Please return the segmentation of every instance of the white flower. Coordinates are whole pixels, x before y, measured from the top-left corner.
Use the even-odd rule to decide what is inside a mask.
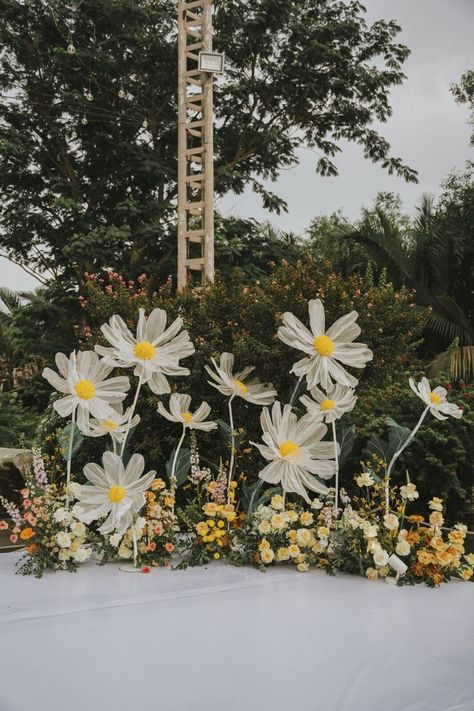
[[[442,502],[443,500],[437,497],[433,497],[428,503],[430,509],[434,511],[437,511],[442,512],[443,510],[443,506]]]
[[[75,537],[81,537],[85,536],[86,532],[86,528],[83,522],[77,521],[76,521],[71,524],[71,531]]]
[[[121,376],[106,379],[114,367],[108,364],[95,353],[91,351],[71,352],[69,359],[63,353],[57,353],[55,359],[60,375],[48,367],[43,370],[43,375],[56,390],[67,396],[53,402],[53,407],[62,418],[71,415],[78,407],[78,425],[85,428],[90,415],[99,418],[105,418],[109,412],[111,403],[124,401],[129,385],[129,378]]]
[[[74,514],[81,520],[87,523],[108,515],[105,521],[98,530],[104,534],[108,534],[115,530],[122,535],[132,524],[136,515],[145,503],[145,492],[150,486],[155,476],[156,471],[151,471],[141,478],[144,467],[144,458],[138,454],[132,455],[125,469],[121,458],[115,453],[108,451],[103,454],[103,468],[93,463],[87,464],[84,468],[84,474],[91,483],[82,486],[78,501],[74,507]]]
[[[401,556],[405,556],[409,554],[411,550],[411,547],[407,540],[403,539],[399,540],[396,547],[395,551],[397,555]]]
[[[127,408],[124,414],[122,404],[118,403],[110,408],[106,417],[101,419],[92,419],[88,422],[86,427],[81,428],[85,435],[92,437],[100,437],[106,435],[110,435],[115,442],[122,442],[127,432],[132,428],[138,425],[140,418],[139,414],[134,415],[129,423],[132,408]]]
[[[364,522],[360,523],[360,527],[363,531],[366,538],[373,538],[377,537],[378,529],[377,525],[373,524],[372,524],[368,521],[362,521]]]
[[[263,409],[260,420],[263,432],[263,445],[251,442],[270,463],[259,473],[259,477],[265,481],[275,485],[280,483],[284,491],[298,493],[310,504],[311,502],[305,488],[321,494],[327,494],[328,490],[314,475],[327,479],[335,474],[335,462],[331,461],[334,455],[334,443],[320,441],[327,431],[327,427],[320,423],[314,422],[310,416],[306,415],[298,420],[290,405],[285,405],[282,412],[281,404],[277,401],[272,408],[271,417],[268,408]]]
[[[361,329],[355,322],[359,315],[355,310],[340,318],[326,331],[324,308],[320,299],[310,300],[308,306],[311,331],[307,329],[293,314],[286,311],[283,315],[284,325],[278,329],[278,337],[286,344],[304,352],[307,356],[293,365],[292,372],[299,376],[306,375],[308,390],[320,384],[326,391],[330,390],[334,381],[351,388],[358,384],[358,380],[347,372],[341,365],[342,364],[357,368],[363,368],[374,356],[365,344],[353,343],[354,339],[359,336]]]
[[[458,406],[453,403],[449,403],[446,399],[447,392],[445,388],[439,386],[431,390],[430,384],[427,378],[423,377],[419,383],[415,383],[413,378],[408,379],[410,386],[413,391],[425,404],[429,409],[432,415],[441,420],[446,420],[449,415],[456,418],[462,418],[463,412]]]
[[[211,359],[215,372],[208,366],[204,366],[214,382],[209,381],[207,382],[224,395],[231,397],[238,396],[251,403],[263,406],[273,403],[277,394],[272,385],[268,385],[268,390],[256,377],[250,381],[246,380],[255,367],[248,367],[237,373],[233,374],[234,360],[234,354],[225,352],[221,354],[219,367],[214,359]]]
[[[86,561],[90,557],[92,550],[87,548],[81,547],[71,555],[76,562],[82,563]]]
[[[412,483],[407,483],[409,484],[403,485],[400,489],[401,497],[410,501],[414,501],[415,499],[419,498],[419,494],[416,489],[416,485]]]
[[[81,489],[81,485],[76,482],[71,481],[67,487],[66,488],[66,494],[71,497],[76,499]]]
[[[205,421],[210,413],[211,409],[207,402],[203,401],[194,413],[190,412],[191,402],[191,396],[177,393],[173,393],[170,397],[169,402],[169,411],[166,410],[162,402],[158,402],[158,412],[169,421],[180,423],[186,428],[208,431],[217,428],[217,423],[213,421]]]
[[[382,549],[378,549],[380,550],[375,551],[373,555],[374,562],[377,566],[382,567],[386,566],[388,562],[389,556],[387,552]]]
[[[56,540],[58,544],[59,547],[64,548],[69,548],[71,545],[71,539],[70,534],[64,531],[61,531],[56,534]]]
[[[384,520],[384,525],[388,530],[393,531],[397,530],[399,525],[398,517],[394,514],[389,513],[384,515],[383,522]]]
[[[309,413],[313,418],[323,420],[327,423],[335,421],[354,408],[357,398],[354,394],[354,390],[338,383],[325,394],[321,389],[316,387],[311,389],[312,398],[305,395],[300,398],[300,402],[305,405]]]
[[[63,507],[59,507],[54,513],[53,516],[53,520],[58,523],[62,523],[66,518],[68,514],[68,512]]]
[[[164,310],[155,308],[146,319],[144,309],[139,310],[136,338],[130,331],[121,317],[117,315],[112,316],[108,324],[103,324],[101,329],[105,337],[112,347],[95,346],[95,350],[106,358],[107,362],[117,367],[128,368],[134,367],[134,374],[145,382],[155,394],[170,393],[170,387],[166,376],[176,376],[189,375],[190,371],[179,365],[179,360],[193,354],[195,349],[191,342],[187,331],[179,332],[183,325],[183,319],[177,318],[165,331],[167,316]]]
[[[124,559],[128,559],[132,558],[133,553],[131,548],[127,547],[123,542],[118,549],[118,554],[120,558]]]
[[[117,548],[122,538],[122,534],[116,533],[112,534],[114,535],[109,536],[109,542],[113,547]]]
[[[323,506],[323,502],[318,498],[315,498],[311,503],[311,508],[316,510],[320,510]]]
[[[366,577],[370,580],[377,580],[378,578],[378,571],[374,568],[370,567],[368,568],[367,568],[365,573]]]
[[[362,488],[362,487],[366,486],[367,487],[374,486],[375,482],[373,478],[369,472],[365,472],[360,475],[354,478],[358,486]]]

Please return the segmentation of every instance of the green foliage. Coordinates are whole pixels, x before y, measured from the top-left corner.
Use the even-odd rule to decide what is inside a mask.
[[[24,406],[21,399],[17,393],[0,393],[0,446],[16,448],[22,446],[28,447],[32,444],[40,418],[39,414],[29,408]]]
[[[111,266],[132,279],[149,267],[159,280],[174,272],[176,179],[177,99],[176,3],[168,0],[91,0],[87,2],[2,0],[0,4],[0,84],[4,98],[0,105],[0,250],[40,275],[47,273],[67,284],[77,284],[83,275]],[[360,2],[339,3],[332,0],[253,0],[222,0],[215,7],[215,48],[226,51],[226,70],[215,86],[216,137],[215,142],[216,189],[219,196],[230,190],[240,193],[250,185],[270,211],[286,209],[284,202],[265,187],[262,181],[276,178],[281,170],[297,162],[297,148],[304,143],[321,155],[315,170],[328,176],[338,173],[334,159],[344,139],[361,144],[367,157],[408,180],[415,180],[415,172],[391,155],[389,143],[371,126],[390,117],[389,92],[404,79],[402,67],[409,50],[396,40],[400,29],[394,21],[379,20],[369,26]]]

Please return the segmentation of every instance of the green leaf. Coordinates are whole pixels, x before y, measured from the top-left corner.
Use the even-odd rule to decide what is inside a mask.
[[[352,450],[357,436],[355,430],[355,425],[351,426],[337,431],[337,440],[340,446],[339,461],[341,465],[345,462]]]
[[[69,461],[69,452],[71,435],[73,439],[72,443],[71,460],[79,450],[85,437],[76,423],[70,423],[61,430],[57,430],[57,439],[61,452],[62,456],[66,462]]]
[[[175,473],[177,481],[177,487],[181,486],[186,480],[191,467],[190,450],[186,448],[181,448],[178,455],[176,465],[176,471]],[[174,448],[166,464],[166,471],[169,479],[171,477],[173,461],[175,456],[176,448]]]

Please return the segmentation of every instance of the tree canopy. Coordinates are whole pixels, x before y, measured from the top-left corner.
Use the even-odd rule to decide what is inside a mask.
[[[67,0],[0,0],[0,84],[3,97],[0,107],[0,253],[36,271],[77,284],[83,273],[113,267],[131,278],[147,269],[162,277],[169,274],[175,245],[177,70],[175,2],[167,0],[84,0],[78,3]],[[411,181],[417,174],[391,154],[389,144],[371,125],[390,116],[389,91],[404,79],[402,65],[410,51],[397,41],[398,25],[392,20],[368,24],[361,3],[330,0],[262,0],[220,0],[215,2],[215,48],[226,52],[226,72],[216,85],[216,194],[252,187],[271,211],[286,209],[283,200],[269,191],[263,181],[276,178],[280,170],[297,162],[296,149],[304,142],[319,155],[314,169],[323,174],[337,174],[336,157],[342,138],[362,144],[366,157]]]

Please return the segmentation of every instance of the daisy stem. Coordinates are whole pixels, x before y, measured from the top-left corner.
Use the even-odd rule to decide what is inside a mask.
[[[142,383],[142,376],[140,376],[138,382],[136,391],[130,412],[130,414],[122,443],[120,454],[120,457],[123,458],[123,456],[128,436],[130,429],[131,423],[135,410],[137,404],[138,398]]]
[[[71,429],[70,434],[68,451],[67,468],[67,479],[66,483],[67,493],[67,507],[69,504],[69,495],[68,491],[71,477],[72,455],[74,435],[76,415],[76,408],[74,408],[72,413],[71,422]]]
[[[231,489],[230,486],[232,481],[235,457],[235,445],[234,422],[233,418],[232,401],[235,395],[232,395],[229,400],[228,406],[229,414],[230,435],[230,439],[231,453],[230,458],[228,479],[227,496],[227,503],[230,503],[230,493]]]
[[[336,466],[335,475],[335,507],[336,517],[339,505],[339,460],[338,445],[337,441],[335,421],[333,419],[332,424],[332,428],[334,448],[335,468]]]
[[[301,375],[298,380],[293,390],[289,403],[290,407],[293,407],[294,401],[299,388],[299,386],[304,376],[302,375]]]
[[[397,460],[402,453],[409,445],[413,440],[415,436],[422,424],[430,408],[429,404],[424,410],[419,420],[403,444],[394,454],[386,470],[385,483],[385,503],[386,513],[389,513],[390,506],[389,505],[389,498],[390,476],[394,466]]]
[[[186,431],[185,425],[183,425],[183,430],[178,444],[174,455],[172,465],[170,479],[170,492],[174,500],[175,495],[177,479],[176,478],[176,469],[178,457],[180,450],[182,446]],[[173,503],[172,508],[172,512],[174,516],[175,504]]]

